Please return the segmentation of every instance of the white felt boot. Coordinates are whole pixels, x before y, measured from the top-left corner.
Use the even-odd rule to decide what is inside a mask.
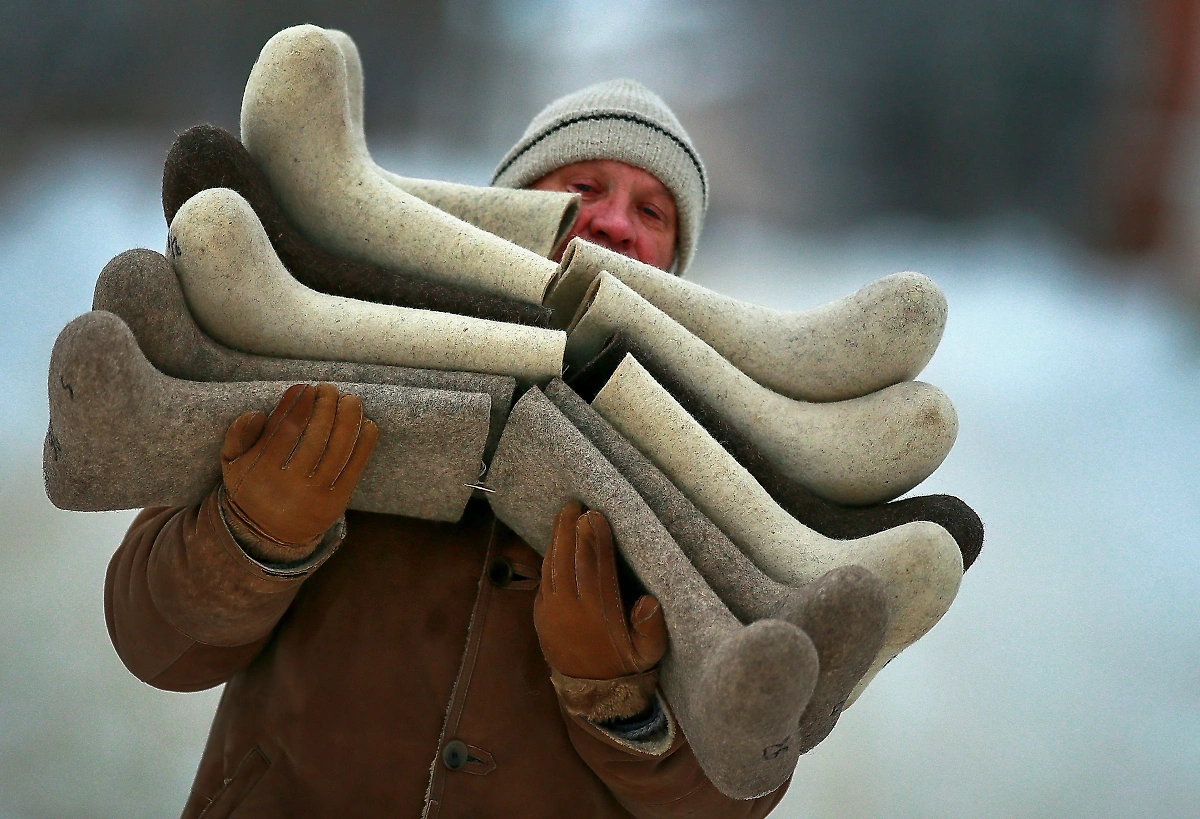
[[[264,47],[248,78],[241,113],[241,141],[269,180],[282,208],[309,239],[347,257],[539,305],[557,266],[541,256],[458,219],[402,190],[381,176],[354,127],[348,91],[346,61],[339,43],[326,31],[310,24],[279,31]]]
[[[567,350],[568,362],[577,367],[591,358],[617,329],[638,345],[654,353],[662,363],[745,434],[788,476],[830,501],[849,504],[870,504],[889,500],[907,492],[931,474],[948,455],[957,433],[957,416],[948,398],[937,388],[921,382],[902,382],[862,397],[830,403],[807,403],[784,397],[757,384],[710,347],[606,271],[596,278],[597,290],[570,335]]]
[[[792,585],[805,585],[838,566],[862,565],[883,582],[889,595],[890,619],[884,642],[868,676],[933,627],[948,609],[957,592],[963,573],[961,553],[952,536],[944,528],[926,521],[910,523],[856,540],[832,540],[812,531],[789,516],[733,457],[728,454],[646,371],[632,355],[627,355],[591,405],[670,478],[673,483],[773,580]]]
[[[176,268],[189,308],[202,328],[216,340],[245,352],[289,358],[321,359],[510,375],[529,382],[543,382],[560,373],[565,337],[562,332],[436,312],[372,303],[319,293],[297,282],[277,258],[266,234],[249,204],[238,193],[222,187],[202,191],[183,204],[171,224],[167,254]]]
[[[857,397],[916,377],[932,357],[941,339],[947,315],[946,297],[930,279],[918,273],[898,273],[879,280],[846,297],[805,312],[784,312],[736,300],[576,237],[565,250],[560,276],[553,282],[545,304],[554,309],[556,326],[562,326],[576,311],[592,282],[604,269],[705,342],[758,383],[787,397],[808,401],[831,401]]]
[[[545,257],[552,256],[572,227],[578,212],[580,196],[563,192],[484,187],[400,176],[376,165],[377,170],[384,178],[404,191],[460,219]],[[362,151],[369,156],[363,129],[363,74],[360,54],[351,37],[342,31],[327,28],[326,33],[339,45],[346,62],[348,98],[352,129]]]

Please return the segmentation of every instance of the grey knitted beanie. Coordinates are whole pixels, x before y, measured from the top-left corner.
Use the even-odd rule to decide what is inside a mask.
[[[707,207],[708,183],[705,169],[686,131],[662,99],[640,83],[626,78],[594,84],[554,101],[535,116],[525,132],[496,168],[492,184],[498,187],[523,188],[558,168],[577,162],[598,159],[618,160],[642,169],[657,177],[674,196],[678,217],[678,249],[673,272],[682,275],[693,256]]]

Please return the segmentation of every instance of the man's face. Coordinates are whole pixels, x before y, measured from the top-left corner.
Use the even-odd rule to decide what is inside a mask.
[[[530,185],[534,189],[578,193],[582,199],[578,217],[568,239],[579,236],[588,241],[664,270],[670,267],[675,257],[677,233],[677,216],[674,200],[667,188],[653,175],[642,169],[615,160],[590,160],[563,166]],[[562,249],[554,261],[561,260]]]

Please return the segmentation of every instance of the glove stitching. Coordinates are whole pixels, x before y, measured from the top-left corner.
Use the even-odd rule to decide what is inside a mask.
[[[245,479],[261,459],[266,448],[278,432],[283,423],[292,411],[304,390],[297,390],[287,410],[276,425],[266,435],[265,439],[261,437],[255,445],[258,449],[253,459],[238,478],[235,486],[228,489],[231,497],[237,493]],[[243,453],[229,463],[232,465],[247,453]],[[269,416],[265,425],[271,424]]]
[[[364,424],[363,411],[361,402],[359,402],[359,418],[354,439],[347,451],[346,457],[344,461],[328,487],[332,491],[348,466],[353,457],[355,451],[359,442]],[[313,473],[314,476],[320,465],[320,461],[318,461],[318,468],[314,468]],[[321,459],[324,460],[324,452]],[[328,447],[328,440],[326,444]]]

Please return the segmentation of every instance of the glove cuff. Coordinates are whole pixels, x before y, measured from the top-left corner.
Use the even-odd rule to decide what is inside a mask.
[[[653,703],[658,681],[658,669],[612,679],[598,680],[570,677],[551,668],[551,680],[559,697],[568,713],[596,723],[630,718],[646,712]]]
[[[290,543],[273,538],[250,520],[228,493],[223,484],[219,487],[219,503],[224,521],[235,541],[254,558],[269,563],[290,563],[303,560],[313,553],[323,540],[323,534],[306,543]]]

